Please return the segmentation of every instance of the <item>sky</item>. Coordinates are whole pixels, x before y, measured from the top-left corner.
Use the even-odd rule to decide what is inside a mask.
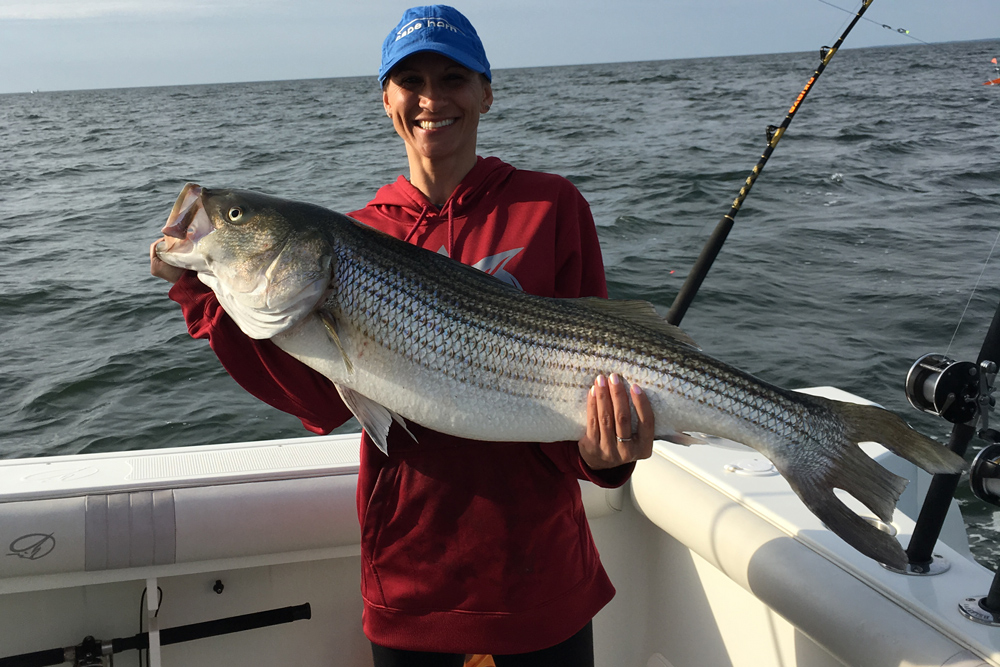
[[[0,93],[376,75],[382,41],[412,1],[402,0],[0,0]],[[688,58],[815,50],[834,41],[860,5],[860,0],[451,0],[476,25],[494,69],[536,66]],[[1000,0],[875,0],[843,48],[999,38],[1000,34]]]

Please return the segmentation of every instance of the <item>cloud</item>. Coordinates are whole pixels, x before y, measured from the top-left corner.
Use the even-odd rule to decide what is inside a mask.
[[[203,0],[0,0],[0,20],[72,20],[122,18],[149,18],[159,16],[185,17],[190,18],[221,15],[231,11],[272,6],[277,7],[278,3],[271,0],[213,0],[209,1]]]

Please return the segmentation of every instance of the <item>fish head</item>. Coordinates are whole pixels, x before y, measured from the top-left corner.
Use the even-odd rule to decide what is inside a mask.
[[[336,214],[323,208],[248,191],[225,189],[209,189],[189,182],[184,186],[162,230],[165,238],[155,247],[159,258],[171,265],[196,271],[200,280],[214,291],[224,309],[247,335],[256,339],[270,338],[291,328],[315,310],[325,297],[331,277],[332,257],[330,235],[324,228]]]

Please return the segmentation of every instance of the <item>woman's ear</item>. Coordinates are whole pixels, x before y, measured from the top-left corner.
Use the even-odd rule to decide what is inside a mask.
[[[481,106],[480,113],[486,113],[491,108],[493,101],[493,94],[491,84],[485,82],[484,89],[483,100]]]

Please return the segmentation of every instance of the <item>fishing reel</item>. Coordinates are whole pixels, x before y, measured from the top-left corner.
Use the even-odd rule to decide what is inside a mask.
[[[1000,505],[1000,432],[987,426],[989,411],[995,404],[993,393],[998,367],[994,360],[1000,360],[1000,307],[997,307],[976,362],[957,362],[941,354],[926,355],[915,362],[907,374],[905,390],[908,401],[916,409],[943,417],[954,424],[947,448],[963,457],[972,438],[977,435],[991,444],[979,453],[969,472],[970,487],[981,500]],[[929,485],[906,551],[908,563],[907,574],[934,574],[934,564],[945,559],[933,552],[961,477],[958,473],[934,475]],[[958,606],[962,616],[975,622],[1000,627],[1000,571],[997,571],[987,596],[966,597]],[[937,573],[947,570],[938,566]]]
[[[100,640],[88,635],[82,643],[73,649],[66,649],[64,655],[68,661],[73,662],[74,667],[113,667],[114,663],[112,642]]]
[[[955,361],[941,354],[927,354],[917,360],[910,369],[905,380],[905,391],[908,401],[914,408],[940,417],[954,424],[968,424],[982,419],[982,428],[986,430],[988,409],[995,403],[992,394],[996,368],[981,368],[972,362],[964,361]]]
[[[978,499],[995,506],[1000,506],[1000,444],[992,443],[985,447],[977,454],[970,468],[970,487],[973,493]]]
[[[994,383],[997,372],[997,365],[987,360],[978,366],[971,362],[959,362],[939,354],[928,354],[917,360],[907,374],[905,390],[908,401],[916,409],[939,416],[952,423],[977,427],[977,435],[989,443],[976,457],[970,469],[969,482],[974,495],[985,502],[1000,506],[1000,431],[988,427],[988,410],[995,406]]]
[[[948,448],[960,456],[964,455],[968,443],[976,435],[994,442],[1000,441],[1000,433],[988,428],[989,408],[994,405],[993,385],[997,372],[996,364],[990,361],[980,363],[960,362],[940,354],[926,354],[911,365],[905,381],[905,392],[908,402],[918,410],[941,417],[954,424]],[[960,481],[959,474],[936,475],[931,481],[907,549],[908,564],[905,573],[916,575],[932,575],[947,571],[950,567],[945,560],[934,551],[947,511]]]

